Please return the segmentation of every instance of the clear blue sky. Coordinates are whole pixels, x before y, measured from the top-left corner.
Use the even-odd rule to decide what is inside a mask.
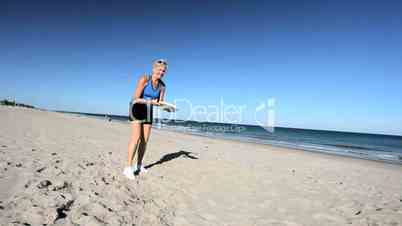
[[[165,78],[167,85],[167,101],[185,97],[195,105],[219,105],[221,98],[226,104],[247,105],[242,122],[254,124],[254,108],[268,98],[275,98],[276,126],[394,134],[402,134],[402,2],[394,1],[211,1],[207,3],[200,1],[115,1],[15,1],[0,1],[0,98],[15,97],[18,101],[49,109],[99,113],[127,114],[127,106],[139,75],[150,72],[151,61],[156,58],[166,58],[169,62],[169,70]]]

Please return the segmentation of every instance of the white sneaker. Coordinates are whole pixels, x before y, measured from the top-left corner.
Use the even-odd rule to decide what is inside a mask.
[[[132,180],[136,179],[135,178],[132,167],[126,167],[123,172],[123,173],[128,179]]]

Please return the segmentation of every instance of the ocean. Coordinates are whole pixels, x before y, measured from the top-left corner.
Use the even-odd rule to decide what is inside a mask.
[[[260,126],[235,124],[205,122],[174,120],[170,120],[154,119],[153,127],[159,129],[163,129],[203,136],[236,140],[240,141],[257,143],[304,150],[307,151],[318,152],[381,161],[398,164],[402,164],[402,136],[375,134],[360,133],[320,130],[303,129],[293,128],[275,127],[274,131],[269,131]],[[119,121],[128,122],[128,116],[110,115],[98,114],[67,112],[61,112],[66,113]]]

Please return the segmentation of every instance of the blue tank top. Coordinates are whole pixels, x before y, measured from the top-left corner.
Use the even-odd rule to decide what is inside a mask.
[[[144,88],[142,98],[145,99],[149,100],[150,99],[159,99],[160,95],[160,81],[158,81],[158,84],[155,90],[154,86],[153,88],[151,76],[149,76],[148,79],[147,83]]]

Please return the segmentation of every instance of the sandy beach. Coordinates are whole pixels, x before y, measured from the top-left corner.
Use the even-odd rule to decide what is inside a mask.
[[[402,169],[401,165],[281,148],[263,145],[203,137],[163,130],[153,129],[145,158],[148,173],[130,181],[122,175],[127,156],[127,146],[130,133],[129,123],[125,123],[32,109],[0,106],[0,225],[131,225],[169,225],[173,226],[202,225],[224,225],[228,226],[277,225],[402,225]]]

